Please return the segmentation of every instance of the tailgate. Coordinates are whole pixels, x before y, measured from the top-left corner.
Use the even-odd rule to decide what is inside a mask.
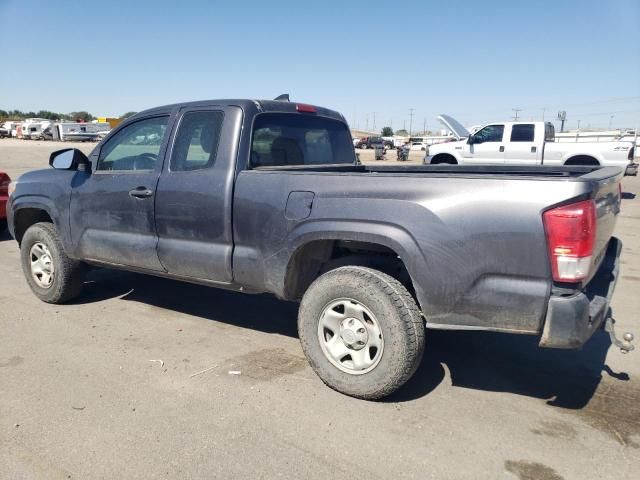
[[[588,180],[592,188],[592,194],[591,198],[595,201],[596,209],[596,235],[590,276],[584,281],[585,285],[591,279],[597,270],[605,255],[607,246],[613,234],[617,218],[620,211],[621,201],[621,188],[620,183],[623,177],[623,172],[616,168],[611,167],[598,170],[581,177],[582,180]]]

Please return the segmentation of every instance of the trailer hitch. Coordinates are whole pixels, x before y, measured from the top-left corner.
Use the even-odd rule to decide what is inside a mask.
[[[630,332],[625,332],[623,335],[623,341],[619,340],[616,336],[614,327],[615,321],[612,317],[608,317],[606,321],[604,326],[604,330],[609,334],[612,344],[613,344],[620,349],[621,353],[627,353],[634,350],[635,346],[631,343],[634,339],[634,335]]]

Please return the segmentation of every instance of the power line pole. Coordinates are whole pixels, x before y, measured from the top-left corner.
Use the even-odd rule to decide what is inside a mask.
[[[612,122],[612,121],[614,117],[614,115],[611,115],[609,119],[609,128],[607,129],[611,130]]]
[[[557,117],[560,122],[561,120],[561,128],[560,132],[562,133],[564,130],[564,126],[566,119],[566,111],[559,111]]]
[[[545,106],[542,110],[542,120],[544,123],[545,119],[545,114],[546,108]]]
[[[512,108],[512,112],[513,110],[515,113],[513,117],[514,121],[518,121],[518,113],[523,110],[519,108]]]
[[[366,130],[367,132],[369,131],[368,124],[369,120],[369,116],[367,113],[365,117],[366,119]]]
[[[375,131],[376,127],[376,112],[373,112],[373,131]]]
[[[423,125],[423,134],[426,135],[426,118],[424,118]]]
[[[412,134],[412,121],[414,113],[413,113],[415,109],[414,108],[410,108],[409,111],[410,120],[409,133],[410,137]]]

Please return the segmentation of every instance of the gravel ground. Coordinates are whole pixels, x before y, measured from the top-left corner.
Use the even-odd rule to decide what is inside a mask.
[[[294,329],[298,306],[265,295],[249,296],[129,273],[104,270],[91,272],[85,294],[73,304],[58,307],[38,302],[23,280],[16,243],[5,234],[0,239],[0,479],[66,478],[294,478],[321,479],[354,476],[368,478],[631,479],[640,466],[640,350],[624,356],[610,346],[609,338],[600,331],[581,352],[537,349],[534,337],[472,332],[428,332],[426,357],[414,378],[391,398],[381,402],[362,402],[327,389],[306,364]],[[613,303],[619,331],[637,329],[637,315],[640,310],[640,198],[640,178],[624,180],[625,198],[616,233],[624,242],[622,273]],[[47,166],[48,153],[63,146],[57,143],[1,139],[0,168],[15,177],[26,170]],[[78,146],[88,152],[92,143]]]

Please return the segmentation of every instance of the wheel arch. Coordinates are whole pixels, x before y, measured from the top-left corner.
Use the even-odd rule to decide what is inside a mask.
[[[361,222],[346,222],[337,228],[336,222],[322,222],[305,225],[304,230],[296,232],[290,242],[290,246],[282,283],[283,299],[298,300],[313,281],[320,275],[331,269],[347,265],[372,266],[377,267],[383,271],[397,268],[396,275],[389,271],[385,272],[401,281],[416,297],[419,305],[422,297],[422,292],[415,275],[416,271],[425,265],[421,250],[407,231],[395,225]]]
[[[11,227],[13,235],[17,242],[20,243],[27,229],[34,224],[40,222],[47,222],[55,225],[59,230],[59,219],[55,207],[44,202],[26,199],[21,201],[17,200],[12,207],[12,212]]]
[[[447,153],[443,152],[443,153],[434,154],[431,160],[431,164],[459,164],[459,160],[455,155],[451,153]]]
[[[572,154],[567,157],[564,162],[564,165],[601,165],[601,160],[596,155],[590,154],[584,154]]]

